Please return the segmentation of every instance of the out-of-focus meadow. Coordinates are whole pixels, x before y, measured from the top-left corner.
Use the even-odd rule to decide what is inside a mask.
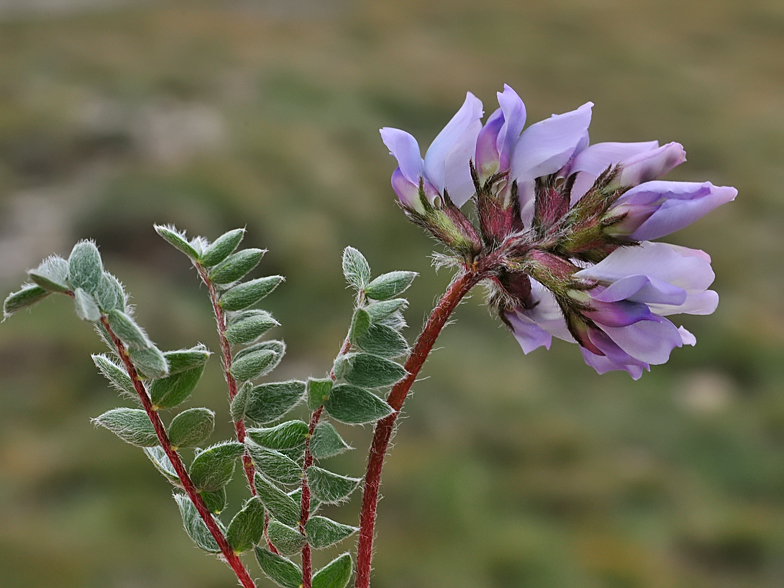
[[[722,303],[714,316],[683,319],[699,340],[635,383],[625,374],[596,375],[567,343],[524,356],[515,340],[488,315],[479,292],[457,312],[409,401],[385,471],[378,524],[374,588],[770,588],[784,586],[784,32],[784,4],[776,0],[643,0],[477,1],[247,0],[242,1],[0,0],[0,286],[4,296],[24,280],[24,271],[52,252],[67,256],[77,238],[95,238],[110,270],[124,281],[152,338],[164,348],[217,344],[207,300],[185,258],[155,235],[152,223],[168,223],[210,237],[246,224],[248,245],[270,249],[259,271],[289,278],[265,304],[284,325],[275,331],[290,347],[277,378],[319,376],[328,368],[348,325],[351,301],[340,271],[340,253],[349,243],[364,252],[377,272],[410,268],[422,274],[410,291],[411,338],[450,276],[428,267],[433,244],[400,214],[388,182],[395,164],[378,137],[382,125],[408,129],[427,145],[472,90],[491,112],[504,82],[515,88],[527,104],[530,122],[594,101],[592,141],[680,141],[690,159],[669,177],[737,186],[740,198],[668,240],[711,253]],[[228,568],[197,551],[183,531],[169,486],[138,450],[91,426],[88,420],[119,403],[89,361],[103,346],[63,296],[0,325],[0,585],[7,587],[215,588],[234,585]],[[215,407],[221,424],[213,440],[231,436],[217,356],[190,404]],[[371,430],[341,429],[357,448],[341,469],[360,476]],[[356,525],[357,498],[334,516]],[[234,480],[234,505],[245,495],[241,480]]]

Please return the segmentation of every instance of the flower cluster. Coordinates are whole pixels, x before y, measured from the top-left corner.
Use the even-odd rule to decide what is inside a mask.
[[[549,347],[553,336],[579,345],[585,361],[600,373],[625,369],[635,380],[652,365],[666,363],[673,348],[696,343],[692,334],[663,317],[678,313],[711,314],[717,306],[719,296],[708,288],[714,279],[709,256],[701,251],[651,241],[685,227],[736,196],[736,189],[705,183],[663,181],[659,178],[686,160],[681,144],[652,142],[590,144],[588,132],[592,103],[525,127],[525,104],[507,85],[498,95],[499,107],[482,125],[482,103],[469,92],[462,107],[436,138],[423,159],[416,139],[404,130],[382,128],[382,139],[398,162],[391,183],[407,216],[451,249],[467,267],[482,270],[491,305],[527,353],[539,347]],[[473,198],[480,227],[475,227],[459,209]]]

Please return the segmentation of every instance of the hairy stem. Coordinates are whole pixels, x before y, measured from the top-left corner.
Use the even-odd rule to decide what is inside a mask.
[[[407,372],[406,377],[393,386],[387,400],[395,412],[380,421],[376,425],[369,455],[364,487],[357,552],[357,561],[356,588],[369,588],[375,521],[382,468],[395,423],[408,393],[442,329],[446,324],[449,317],[463,298],[485,275],[478,267],[470,267],[463,270],[451,284],[431,313],[404,366]]]
[[[124,345],[112,330],[106,317],[102,315],[101,322],[110,336],[132,382],[146,413],[154,428],[160,444],[170,461],[178,476],[183,487],[205,524],[216,541],[224,558],[235,573],[244,588],[256,588],[255,584],[236,553],[231,549],[226,538],[204,503],[198,491],[191,480],[179,455],[173,448],[169,440],[164,426],[158,414],[152,407],[151,401],[134,365]]]

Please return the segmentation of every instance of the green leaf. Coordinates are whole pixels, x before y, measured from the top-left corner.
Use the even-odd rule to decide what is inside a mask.
[[[183,234],[178,231],[172,226],[154,225],[155,231],[166,241],[177,249],[184,253],[193,260],[197,260],[199,258],[199,254],[195,248],[190,244]]]
[[[27,272],[31,280],[44,289],[51,292],[66,292],[70,290],[68,282],[68,274],[69,266],[68,262],[59,256],[53,255],[44,260],[35,270],[31,270]]]
[[[225,487],[223,487],[213,492],[201,492],[199,493],[208,510],[212,513],[216,515],[220,514],[225,508],[227,504],[227,496]]]
[[[92,358],[96,366],[99,370],[115,389],[123,396],[138,402],[140,401],[132,381],[124,369],[115,363],[104,354],[93,354]]]
[[[80,288],[76,288],[74,292],[74,303],[77,316],[82,320],[93,322],[99,321],[101,317],[101,312],[97,304],[92,296]]]
[[[11,294],[5,299],[3,309],[4,319],[5,319],[22,309],[30,307],[39,302],[52,293],[37,285],[31,284],[25,284],[20,291]]]
[[[68,261],[69,266],[68,275],[68,281],[73,289],[80,288],[91,295],[99,286],[103,272],[103,268],[100,254],[94,242],[90,241],[80,241],[73,248]]]
[[[253,386],[249,381],[240,386],[238,392],[232,400],[230,406],[230,414],[233,422],[237,423],[243,421],[245,417],[245,411],[249,393]]]
[[[132,362],[141,376],[150,379],[155,379],[165,377],[168,373],[168,365],[164,355],[155,345],[145,349],[137,349],[131,348],[127,351]]]
[[[329,422],[319,422],[315,428],[310,441],[310,449],[311,453],[315,459],[323,459],[338,455],[343,453],[351,448],[340,436],[334,427]]]
[[[267,478],[272,481],[282,484],[295,484],[301,482],[302,478],[302,469],[295,461],[288,457],[277,451],[260,446],[249,438],[245,438],[245,444],[246,448],[252,459],[257,469]]]
[[[203,520],[199,514],[195,506],[187,495],[175,493],[174,496],[180,510],[186,532],[199,548],[209,553],[220,553],[220,548]]]
[[[256,558],[262,570],[268,578],[283,588],[301,588],[303,581],[301,568],[288,559],[273,553],[256,545],[255,550]]]
[[[259,542],[263,534],[265,521],[265,509],[262,503],[259,499],[254,497],[248,500],[243,507],[233,518],[228,527],[226,537],[229,544],[233,551],[238,554],[250,549]]]
[[[94,294],[95,299],[101,309],[105,312],[116,309],[123,311],[125,310],[126,300],[124,291],[122,285],[114,275],[104,271],[99,285]]]
[[[229,343],[237,345],[250,343],[256,340],[270,329],[280,325],[278,321],[274,319],[270,313],[261,310],[246,311],[235,319],[231,320],[229,325],[225,332],[225,336]]]
[[[329,399],[325,404],[325,408],[330,415],[337,420],[349,424],[363,424],[377,421],[391,414],[393,410],[385,401],[365,389],[351,385],[344,384],[335,386]]]
[[[280,360],[285,353],[286,347],[284,341],[274,340],[260,342],[240,350],[235,354],[234,359],[235,361],[240,358],[255,352],[265,350],[269,350],[274,351],[278,356]]]
[[[257,472],[254,478],[254,485],[257,491],[259,498],[273,517],[283,523],[292,526],[298,525],[300,517],[300,504],[262,475]]]
[[[408,344],[405,338],[397,331],[383,324],[372,324],[367,331],[357,338],[356,345],[364,351],[380,356],[387,357],[396,357],[407,354],[409,350]]]
[[[128,315],[120,310],[115,309],[109,311],[107,314],[109,325],[114,334],[130,349],[146,349],[153,345],[141,327]]]
[[[246,431],[247,436],[259,445],[270,449],[281,450],[298,448],[304,445],[309,431],[308,424],[300,420],[291,420],[270,428],[248,428]]]
[[[297,381],[286,381],[288,382],[269,383],[254,387],[250,390],[245,410],[246,417],[260,424],[272,422],[280,418],[296,406],[303,399],[306,388],[305,382]]]
[[[104,427],[114,433],[124,441],[130,444],[142,447],[151,447],[159,444],[158,439],[152,424],[144,410],[119,407],[108,411],[92,420],[93,424]]]
[[[228,441],[213,446],[203,451],[196,456],[189,469],[189,474],[193,483],[198,490],[202,491],[213,492],[228,484],[233,475],[236,460],[244,454],[244,445],[234,441]]]
[[[240,251],[230,256],[222,262],[214,267],[209,273],[209,278],[211,282],[220,285],[228,284],[239,280],[255,268],[259,263],[266,251],[252,248]]]
[[[349,383],[369,388],[376,388],[394,384],[406,376],[406,370],[397,363],[379,356],[365,353],[353,353],[345,356],[345,365],[342,377]]]
[[[356,249],[352,247],[346,247],[343,253],[342,262],[343,273],[348,283],[357,290],[363,290],[370,280],[371,270],[366,258]]]
[[[308,406],[312,411],[317,409],[324,404],[329,397],[334,384],[332,378],[317,379],[309,378],[307,382],[307,386]]]
[[[387,300],[396,297],[407,289],[418,275],[416,272],[404,271],[394,271],[377,277],[366,287],[365,292],[367,297],[375,300]]]
[[[345,588],[348,584],[352,575],[353,565],[352,559],[349,553],[344,553],[316,573],[312,579],[312,588]]]
[[[215,416],[214,412],[206,408],[191,408],[175,416],[170,425],[168,431],[169,440],[174,448],[195,446],[206,440],[213,433],[215,422]]]
[[[211,355],[211,353],[202,343],[192,348],[165,352],[164,355],[169,367],[169,374],[171,375],[205,365]]]
[[[209,267],[214,266],[227,258],[238,246],[244,237],[245,229],[234,229],[222,235],[206,248],[199,261],[202,266]]]
[[[145,454],[150,460],[158,471],[173,484],[180,487],[182,486],[181,482],[171,462],[162,447],[158,445],[154,447],[144,447],[143,450]]]
[[[230,373],[238,382],[242,382],[257,378],[270,372],[273,364],[276,358],[276,352],[269,350],[266,350],[246,355],[234,361],[230,369]]]
[[[358,530],[358,528],[342,524],[322,516],[312,516],[305,525],[305,530],[308,542],[314,549],[320,549],[328,547],[348,537]]]
[[[204,370],[204,365],[159,379],[152,381],[148,387],[151,402],[152,402],[154,410],[174,408],[186,400],[191,394],[200,380]]]
[[[349,338],[350,342],[356,344],[357,340],[365,334],[371,325],[371,319],[369,314],[362,308],[357,308],[354,312],[349,332]]]
[[[306,542],[305,537],[296,529],[283,524],[275,520],[270,520],[267,532],[270,541],[283,556],[290,556],[299,553]]]
[[[408,305],[408,300],[401,298],[397,298],[393,299],[371,303],[364,307],[365,311],[369,314],[372,322],[374,323],[384,319],[397,312],[403,309]]]
[[[328,471],[317,466],[311,466],[306,471],[307,480],[312,493],[320,502],[328,504],[340,502],[353,492],[362,479],[347,477]]]
[[[278,285],[284,281],[283,276],[269,276],[248,281],[237,285],[226,291],[221,297],[219,303],[222,308],[227,311],[237,311],[245,309],[255,304],[264,298],[274,290]]]

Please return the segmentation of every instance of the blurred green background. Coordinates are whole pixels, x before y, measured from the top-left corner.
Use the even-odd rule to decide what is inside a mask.
[[[450,276],[428,267],[433,244],[398,211],[388,182],[395,165],[377,135],[381,125],[408,129],[426,146],[472,90],[491,113],[504,82],[515,88],[527,104],[530,123],[593,100],[592,141],[680,141],[690,159],[669,177],[737,186],[739,199],[668,240],[711,253],[722,303],[714,316],[683,319],[700,341],[635,383],[624,374],[596,375],[567,343],[525,357],[514,339],[487,315],[479,293],[461,307],[416,386],[384,473],[373,588],[770,588],[784,586],[784,232],[784,4],[779,0],[562,0],[554,2],[483,1],[246,0],[242,1],[0,0],[0,288],[15,290],[28,269],[53,251],[66,257],[77,238],[95,238],[110,270],[127,283],[142,323],[163,349],[217,342],[207,300],[185,258],[154,235],[152,222],[167,223],[213,238],[228,228],[247,225],[246,244],[270,249],[259,271],[285,274],[289,280],[265,304],[284,325],[275,332],[290,346],[277,378],[323,375],[343,338],[352,304],[339,268],[341,249],[350,244],[365,252],[376,272],[410,268],[422,274],[410,292],[411,338]],[[215,588],[235,585],[229,569],[198,551],[184,534],[168,485],[138,450],[91,426],[88,420],[118,403],[88,359],[102,345],[63,296],[0,325],[0,585],[6,587]],[[190,404],[216,407],[221,424],[213,440],[231,435],[217,357]],[[340,429],[359,450],[341,460],[341,471],[362,474],[369,429]],[[358,498],[332,515],[356,525]],[[234,480],[234,507],[245,493],[240,480]]]

